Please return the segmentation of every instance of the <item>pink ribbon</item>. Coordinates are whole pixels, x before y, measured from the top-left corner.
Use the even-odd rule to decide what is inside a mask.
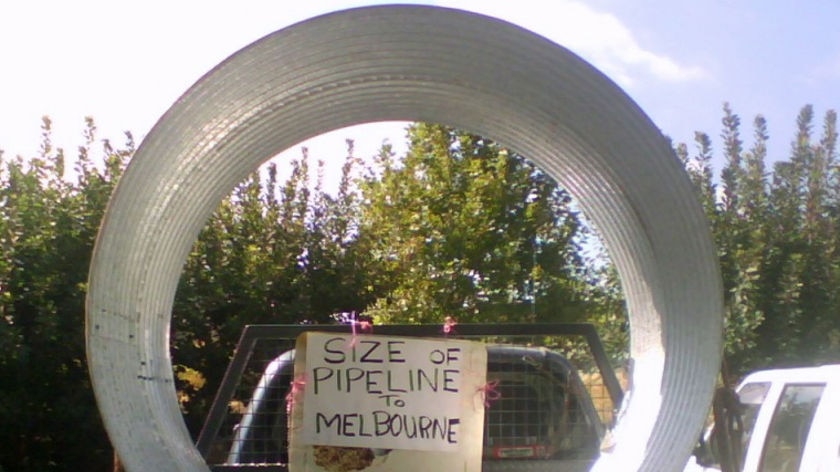
[[[450,335],[455,334],[455,326],[458,324],[454,317],[450,316],[446,316],[445,321],[443,327],[443,333],[445,337]]]
[[[492,402],[498,401],[501,397],[501,392],[498,391],[497,388],[499,384],[499,380],[492,380],[484,385],[477,388],[477,394],[481,395],[485,408],[489,408]]]
[[[362,320],[352,319],[350,322],[351,325],[352,335],[348,348],[352,349],[357,343],[359,334],[372,334],[373,330],[373,326],[372,322],[366,320]]]
[[[285,398],[286,404],[287,417],[291,415],[291,412],[295,403],[299,398],[304,391],[305,384],[306,382],[305,378],[305,374],[300,374],[291,382],[291,386],[289,391]]]

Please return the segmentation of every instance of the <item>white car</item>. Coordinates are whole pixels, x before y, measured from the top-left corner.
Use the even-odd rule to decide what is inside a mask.
[[[736,390],[742,406],[740,415],[744,432],[737,458],[742,465],[738,472],[840,472],[840,365],[827,365],[822,367],[782,369],[758,371],[746,377]],[[723,471],[715,452],[715,435],[711,427],[704,436],[703,444],[687,466],[684,472]]]

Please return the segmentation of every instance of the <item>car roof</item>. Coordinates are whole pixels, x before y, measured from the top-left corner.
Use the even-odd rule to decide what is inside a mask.
[[[823,382],[836,381],[840,380],[840,364],[833,364],[814,367],[771,369],[757,371],[747,376],[741,384],[760,382]]]

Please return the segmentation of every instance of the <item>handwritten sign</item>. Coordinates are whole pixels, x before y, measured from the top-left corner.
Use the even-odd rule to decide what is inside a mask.
[[[292,446],[330,446],[370,451],[370,465],[374,464],[377,453],[388,450],[389,470],[396,470],[393,462],[400,452],[436,451],[440,457],[442,470],[480,470],[484,409],[481,393],[486,381],[486,351],[483,344],[460,340],[411,338],[310,332],[299,337],[296,352],[306,354],[296,359],[296,378],[303,387],[293,402]],[[313,458],[325,449],[317,448],[310,454]],[[424,467],[415,470],[428,470],[429,462],[423,462]],[[474,467],[464,468],[465,463],[478,464]],[[332,469],[295,469],[293,465],[291,470],[328,470]],[[349,449],[336,456],[346,457]],[[294,465],[295,449],[292,454]]]

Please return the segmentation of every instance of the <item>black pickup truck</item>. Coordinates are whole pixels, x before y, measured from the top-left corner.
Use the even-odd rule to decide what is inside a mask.
[[[574,366],[562,355],[549,349],[506,345],[488,345],[487,381],[496,384],[497,397],[485,411],[483,456],[484,470],[523,470],[541,470],[544,463],[547,470],[586,471],[598,455],[604,429],[591,399]],[[292,384],[294,365],[294,349],[277,357],[267,366],[235,431],[225,466],[230,467],[239,464],[286,464],[288,439],[286,397]]]

